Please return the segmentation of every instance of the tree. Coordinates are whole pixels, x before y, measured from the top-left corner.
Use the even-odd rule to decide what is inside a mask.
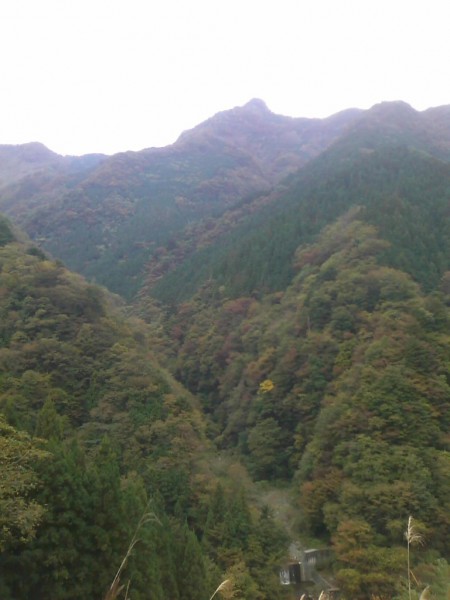
[[[5,422],[4,417],[0,413],[0,469],[1,473],[0,484],[0,551],[5,551],[8,547],[21,542],[27,542],[33,538],[44,511],[44,507],[33,499],[32,493],[39,484],[39,480],[33,465],[46,459],[50,455],[43,448],[39,441],[31,439],[28,434],[16,430]]]
[[[250,453],[249,469],[257,479],[265,479],[276,478],[285,475],[284,462],[286,451],[286,435],[274,418],[270,417],[258,422],[249,433],[248,442],[248,446]]]

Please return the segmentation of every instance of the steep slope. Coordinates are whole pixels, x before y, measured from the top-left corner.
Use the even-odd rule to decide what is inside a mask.
[[[3,600],[104,598],[124,557],[128,556],[121,578],[137,600],[148,598],[188,600],[211,596],[218,584],[232,573],[244,596],[256,600],[266,588],[274,599],[282,598],[275,569],[286,543],[267,511],[250,509],[241,482],[228,479],[229,489],[224,491],[208,464],[212,448],[206,437],[206,423],[195,398],[160,367],[154,353],[154,341],[144,323],[124,319],[118,299],[65,269],[60,263],[51,260],[0,217],[0,515],[0,596]],[[127,556],[130,541],[137,547]]]
[[[0,240],[0,285],[2,292],[0,303],[1,324],[0,329],[1,381],[0,408],[12,424],[34,432],[35,420],[46,399],[51,396],[57,410],[63,414],[71,429],[83,426],[84,434],[96,438],[105,432],[121,447],[133,444],[130,432],[136,433],[144,415],[159,421],[171,417],[169,405],[173,402],[173,410],[179,402],[183,424],[192,423],[192,441],[201,444],[203,426],[193,399],[187,396],[158,365],[156,357],[152,353],[143,325],[134,325],[123,318],[111,297],[99,288],[88,284],[79,276],[68,271],[59,263],[50,260],[39,250],[29,243],[18,241],[9,228],[9,237],[4,233]],[[2,220],[2,227],[6,233],[9,224]]]
[[[59,179],[64,176],[68,176],[88,170],[96,166],[106,158],[104,155],[96,154],[86,155],[82,157],[70,156],[61,156],[53,152],[40,143],[34,142],[28,144],[18,145],[0,145],[0,189],[13,185],[12,189],[7,192],[3,190],[9,197],[15,193],[20,201],[28,194],[35,194],[41,188],[41,192],[45,192],[50,180],[53,187],[57,187]],[[28,192],[23,188],[29,186]]]
[[[35,501],[36,515],[22,533],[28,544],[4,535],[8,553],[0,558],[0,595],[8,600],[32,597],[72,598],[100,596],[98,581],[108,581],[108,567],[119,559],[133,520],[151,494],[165,532],[160,541],[154,528],[131,569],[139,597],[195,599],[228,573],[239,580],[244,598],[283,597],[274,572],[283,543],[266,511],[250,510],[238,485],[226,492],[198,459],[210,445],[206,431],[220,449],[243,458],[254,480],[291,485],[302,521],[293,525],[300,538],[307,532],[335,549],[335,571],[345,598],[390,598],[400,596],[407,563],[402,533],[411,514],[425,538],[424,560],[414,555],[413,572],[424,587],[450,556],[449,475],[450,174],[448,160],[449,111],[444,108],[418,113],[403,103],[386,103],[348,120],[332,145],[280,183],[276,132],[288,134],[292,127],[254,101],[249,106],[220,115],[181,138],[173,148],[113,157],[77,180],[61,201],[61,209],[76,201],[73,213],[52,213],[48,194],[48,212],[36,212],[43,225],[60,226],[74,248],[79,248],[81,223],[86,249],[92,248],[102,226],[110,261],[115,234],[122,249],[122,272],[135,273],[158,242],[147,288],[142,289],[140,311],[151,321],[162,318],[149,293],[166,302],[163,333],[152,339],[141,321],[134,325],[115,315],[110,297],[52,261],[33,245],[20,245],[6,221],[0,221],[0,408],[10,425],[0,417],[0,431],[9,442],[30,449],[38,463],[34,476],[24,464],[25,484],[42,486],[21,499]],[[293,156],[315,143],[306,121],[301,134],[292,138]],[[126,231],[132,240],[147,239],[133,266]],[[50,439],[50,467],[34,434]],[[30,541],[44,506],[50,507],[47,518],[34,541]],[[167,239],[183,229],[189,212],[193,222],[176,243]],[[67,573],[78,568],[77,589],[71,593]],[[153,213],[145,211],[150,184],[156,197]],[[179,381],[178,385],[155,359],[156,351]],[[253,186],[252,196],[238,199],[245,186]],[[226,154],[229,160],[225,172],[216,167]],[[182,188],[176,212],[171,201]],[[77,550],[80,531],[85,557]],[[67,222],[74,219],[73,239]],[[239,143],[233,142],[238,121]]]
[[[267,191],[284,176],[300,167],[331,144],[360,111],[347,111],[324,120],[312,119],[293,119],[272,114],[261,101],[253,100],[244,106],[220,113],[203,124],[184,134],[171,147],[118,154],[104,161],[96,168],[78,179],[41,179],[33,177],[20,185],[5,189],[0,193],[0,206],[43,246],[74,269],[129,297],[141,286],[143,268],[156,247],[167,243],[190,223],[209,216],[217,216],[247,196]]]
[[[378,237],[374,228],[359,220],[362,210],[357,215],[350,213],[323,232],[315,244],[303,247],[296,255],[296,275],[285,291],[258,299],[247,297],[231,300],[211,283],[170,317],[168,326],[174,345],[170,354],[174,370],[181,381],[203,398],[204,409],[214,417],[218,445],[235,448],[244,456],[255,479],[292,481],[303,515],[299,537],[307,530],[333,544],[338,561],[337,576],[345,597],[391,597],[401,588],[406,558],[402,547],[404,526],[412,513],[426,534],[426,546],[450,558],[448,507],[450,374],[448,370],[450,318],[447,273],[441,291],[426,297],[408,275],[383,264],[389,244]]]
[[[264,177],[272,183],[276,183],[289,173],[297,170],[328,147],[333,140],[340,136],[345,129],[362,112],[357,109],[348,109],[325,119],[291,118],[271,113],[262,100],[253,99],[243,107],[238,107],[218,114],[193,129],[183,133],[177,143],[186,147],[200,146],[205,150],[211,150],[217,147],[243,149],[258,165]]]
[[[0,145],[0,187],[3,187],[23,177],[44,169],[50,171],[59,167],[63,161],[61,157],[47,149],[45,146],[39,143],[30,143],[28,144],[14,146],[6,145]]]
[[[395,103],[378,106],[359,117],[334,144],[270,194],[250,200],[203,229],[193,228],[200,241],[197,245],[183,239],[171,250],[160,253],[162,259],[151,262],[143,295],[152,295],[165,302],[179,301],[187,298],[205,281],[211,277],[232,296],[283,289],[292,275],[292,256],[298,245],[312,241],[321,229],[353,206],[363,206],[366,220],[379,227],[381,234],[393,244],[388,252],[391,265],[405,270],[430,289],[449,266],[449,164],[441,158],[445,155],[444,131],[448,130],[449,112],[443,110],[441,138],[429,139],[426,113],[418,113],[406,105]],[[412,244],[413,240],[423,246],[420,250]]]
[[[355,121],[335,144],[283,183],[282,189],[247,202],[247,210],[230,211],[203,236],[204,247],[189,255],[174,271],[152,278],[141,297],[144,315],[148,293],[172,306],[167,312],[168,362],[179,380],[203,399],[203,409],[213,417],[217,445],[240,452],[254,478],[269,481],[290,481],[303,515],[298,537],[308,531],[334,547],[337,559],[334,569],[345,598],[391,598],[402,592],[405,557],[402,534],[410,514],[426,539],[427,556],[413,567],[423,588],[444,563],[430,564],[435,556],[450,557],[448,507],[450,376],[448,370],[450,235],[450,168],[445,148],[449,114],[443,109],[440,136],[432,137],[425,116],[400,103],[379,105]]]

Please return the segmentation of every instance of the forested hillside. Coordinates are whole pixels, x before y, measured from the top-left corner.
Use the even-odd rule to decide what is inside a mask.
[[[192,130],[184,133],[173,146],[118,154],[96,163],[83,156],[89,168],[64,175],[61,165],[69,160],[39,148],[50,166],[46,169],[43,160],[35,164],[33,170],[23,159],[14,170],[20,147],[4,148],[5,159],[10,166],[9,173],[17,171],[16,182],[0,190],[0,209],[10,216],[46,249],[62,260],[71,268],[129,298],[140,288],[146,263],[160,246],[173,244],[185,227],[208,217],[216,217],[249,196],[268,191],[285,176],[303,165],[330,145],[360,112],[356,110],[345,111],[326,119],[295,119],[272,114],[261,100],[253,100],[244,106],[220,113]]]
[[[449,130],[444,127],[435,142],[425,141],[422,120],[427,113],[417,113],[406,105],[380,105],[361,116],[343,136],[317,158],[289,178],[275,192],[246,203],[237,210],[228,212],[205,232],[197,229],[192,232],[201,242],[198,249],[190,250],[189,241],[180,241],[174,249],[160,253],[160,259],[151,263],[144,289],[147,295],[152,295],[166,303],[187,299],[203,282],[211,277],[225,287],[229,295],[236,296],[284,289],[293,275],[292,258],[297,246],[312,241],[324,227],[354,206],[364,207],[364,220],[380,228],[383,237],[391,242],[386,261],[393,266],[406,270],[429,289],[437,284],[443,272],[449,268],[450,217],[448,212],[450,167],[442,158],[450,144]],[[410,119],[408,128],[404,127],[405,113]],[[447,143],[437,143],[447,133]],[[165,269],[165,262],[174,268]],[[177,261],[177,253],[184,257]]]
[[[228,299],[218,290],[206,285],[191,302],[183,304],[169,322],[172,339],[177,341],[172,351],[174,372],[192,391],[202,397],[205,411],[212,415],[217,426],[218,446],[238,448],[255,479],[292,481],[302,514],[301,528],[334,543],[338,565],[336,573],[340,586],[350,597],[389,597],[398,586],[406,558],[402,536],[406,516],[413,513],[426,530],[427,546],[448,555],[450,454],[449,449],[449,318],[448,273],[443,280],[442,291],[424,297],[416,283],[405,273],[383,265],[381,259],[389,245],[378,237],[374,228],[349,215],[327,229],[316,243],[297,252],[295,266],[298,273],[284,292],[269,295],[260,301],[250,297]]]
[[[72,274],[28,243],[18,241],[6,220],[0,222],[0,341],[0,455],[2,477],[0,485],[0,597],[5,600],[104,598],[142,516],[145,522],[138,533],[138,542],[121,578],[131,582],[133,598],[207,598],[229,572],[235,572],[236,585],[259,594],[263,585],[272,590],[273,597],[282,597],[277,582],[277,566],[286,544],[267,511],[248,508],[245,489],[237,482],[226,492],[207,465],[212,447],[205,434],[205,421],[194,398],[159,366],[143,323],[125,321],[109,295]]]
[[[52,186],[61,177],[86,171],[98,165],[106,157],[98,154],[85,155],[80,157],[72,156],[61,156],[53,152],[38,142],[13,146],[9,145],[0,145],[0,189],[5,189],[9,186],[20,183],[19,185],[29,186],[28,190],[23,190],[23,194],[30,200],[31,193],[35,193],[38,185],[44,186],[52,180]]]
[[[4,478],[0,488],[0,596],[6,600],[102,598],[112,581],[142,515],[148,515],[121,579],[130,582],[130,597],[184,600],[209,598],[219,583],[230,577],[235,591],[226,588],[221,595],[249,600],[297,599],[304,591],[316,598],[324,588],[338,588],[343,600],[418,600],[448,600],[450,571],[450,115],[448,106],[420,112],[401,102],[380,104],[367,111],[349,110],[324,120],[292,119],[271,114],[260,100],[220,114],[182,135],[172,147],[69,162],[37,146],[8,154],[0,173],[17,173],[3,180],[0,203],[35,238],[32,242],[2,218],[0,222],[0,420]],[[325,549],[331,559],[324,578],[300,586],[281,586],[277,571],[295,558],[288,546]],[[122,294],[120,298],[67,270],[59,259]],[[274,512],[264,505],[270,497]]]
[[[157,297],[167,309],[168,363],[177,377],[202,400],[205,412],[213,417],[218,448],[237,448],[255,480],[291,481],[301,516],[298,529],[332,543],[336,554],[335,575],[339,586],[349,598],[391,597],[401,593],[406,555],[403,533],[408,514],[414,514],[427,542],[415,573],[427,573],[439,553],[448,560],[449,402],[448,342],[449,320],[448,273],[450,268],[449,171],[445,126],[435,138],[427,128],[434,113],[420,115],[404,104],[378,106],[354,123],[334,145],[283,183],[283,187],[225,215],[213,225],[201,248],[190,253],[173,269],[162,272],[156,260],[141,294],[141,314],[155,310],[149,296]]]

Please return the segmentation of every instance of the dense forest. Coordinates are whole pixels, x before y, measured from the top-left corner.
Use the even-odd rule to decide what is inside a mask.
[[[236,572],[237,587],[249,585],[258,595],[263,585],[281,598],[275,566],[284,551],[285,540],[266,508],[249,508],[246,489],[233,481],[226,490],[207,463],[212,449],[205,432],[205,421],[194,398],[157,364],[144,323],[125,321],[109,296],[48,258],[34,246],[16,240],[7,222],[1,221],[2,247],[0,251],[1,322],[0,381],[2,483],[0,491],[0,582],[1,598],[102,598],[112,581],[142,516],[146,522],[139,532],[139,544],[128,563],[125,576],[133,581],[133,598],[197,598],[211,593],[228,572]]]
[[[328,119],[294,119],[272,114],[261,100],[253,100],[244,106],[220,113],[208,121],[182,134],[174,145],[164,148],[122,153],[109,157],[90,155],[78,158],[60,157],[34,144],[4,149],[4,169],[0,166],[0,209],[11,217],[44,247],[72,268],[127,298],[133,297],[140,287],[140,275],[147,262],[159,247],[173,244],[186,227],[209,217],[215,218],[244,199],[268,191],[288,174],[302,166],[330,145],[360,111],[345,111]]]
[[[317,598],[322,590],[345,600],[448,599],[450,575],[450,114],[446,107],[418,113],[403,103],[381,104],[368,111],[346,111],[327,120],[292,120],[272,114],[256,99],[244,107],[220,114],[182,136],[171,148],[109,156],[59,157],[39,145],[0,149],[0,206],[26,233],[4,217],[0,218],[0,597],[4,600],[105,598],[118,572],[119,597],[186,600],[210,597],[223,581],[220,597],[253,600],[295,599],[305,592]],[[330,558],[316,579],[281,586],[279,570],[298,561],[292,547],[323,550]]]
[[[448,448],[449,414],[449,296],[441,291],[425,297],[409,275],[376,262],[388,245],[377,237],[374,228],[348,215],[323,233],[318,242],[301,250],[296,257],[297,274],[285,292],[267,296],[261,301],[253,298],[225,299],[206,286],[190,303],[184,303],[169,322],[178,340],[172,354],[173,370],[186,386],[203,399],[205,412],[211,413],[217,428],[216,442],[221,448],[237,447],[255,480],[291,480],[302,516],[300,527],[317,537],[333,540],[340,568],[335,573],[341,587],[354,597],[389,596],[405,558],[401,546],[405,515],[413,513],[426,529],[432,547],[445,553],[449,537],[448,490],[450,467]],[[350,538],[344,543],[341,530]]]

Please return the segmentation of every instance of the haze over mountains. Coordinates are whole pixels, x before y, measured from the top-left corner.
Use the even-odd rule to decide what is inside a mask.
[[[4,174],[0,209],[12,217],[36,240],[70,267],[125,295],[138,289],[144,266],[155,248],[172,241],[186,226],[210,216],[216,217],[251,195],[269,191],[285,176],[305,164],[331,144],[359,111],[348,111],[325,120],[293,119],[272,114],[261,101],[253,100],[243,107],[221,113],[190,131],[183,133],[175,144],[166,148],[124,153],[109,157],[91,156],[78,158],[60,157],[35,144],[23,147],[4,148],[6,178]]]
[[[37,144],[14,147],[2,146],[0,209],[10,216],[43,247],[62,260],[71,268],[129,298],[140,289],[148,261],[154,274],[155,259],[158,264],[157,277],[170,270],[195,249],[204,229],[212,229],[208,218],[217,219],[226,213],[224,221],[242,222],[246,212],[257,213],[263,204],[283,204],[276,186],[287,177],[313,161],[300,177],[321,181],[330,175],[326,170],[326,161],[335,161],[345,169],[345,161],[363,158],[379,147],[398,145],[423,151],[437,158],[446,159],[450,152],[449,108],[441,107],[419,113],[404,103],[384,103],[366,111],[352,109],[325,119],[296,119],[275,115],[259,100],[252,100],[247,105],[220,113],[193,129],[183,133],[174,145],[164,148],[124,153],[112,156],[61,157]],[[157,257],[164,252],[164,267]],[[187,247],[179,248],[183,236]],[[231,227],[222,223],[220,231]],[[164,248],[171,248],[169,259]],[[217,234],[209,231],[208,238]]]
[[[77,465],[86,460],[98,507],[107,505],[105,488],[113,486],[116,515],[133,514],[152,496],[168,533],[160,542],[154,529],[146,540],[144,555],[153,569],[148,573],[137,558],[130,567],[140,599],[151,584],[153,597],[197,600],[200,586],[206,598],[223,576],[236,578],[239,599],[298,598],[299,588],[279,586],[276,571],[288,558],[281,523],[291,541],[310,539],[315,546],[333,548],[334,560],[329,576],[346,599],[408,599],[404,530],[410,514],[426,543],[412,557],[416,592],[429,585],[435,598],[447,599],[450,550],[450,106],[417,112],[404,102],[381,103],[366,111],[350,109],[325,119],[296,119],[272,114],[261,100],[217,114],[181,136],[174,145],[108,156],[60,157],[38,143],[0,147],[0,209],[33,240],[0,220],[0,314],[0,409],[18,444],[30,444],[36,434],[49,439],[59,477],[75,484],[80,504],[86,496]],[[17,535],[0,537],[7,549],[0,563],[6,578],[4,597],[8,600],[30,597],[79,598],[83,580],[72,594],[59,584],[79,560],[85,565],[110,544],[114,561],[120,556],[123,531],[112,513],[108,541],[101,545],[94,509],[48,499],[52,477],[44,462],[35,475],[41,486],[28,492],[39,514],[47,502],[48,518]],[[106,558],[98,561],[101,585],[86,575],[84,597],[99,593],[110,577]],[[73,511],[84,525],[89,548],[82,562],[71,524]],[[60,553],[52,518],[61,513],[72,555]],[[126,304],[63,268],[62,264],[121,295]],[[26,572],[28,556],[37,562],[28,586],[16,574]],[[271,497],[279,522],[262,504]],[[134,316],[130,323],[120,316],[121,309]],[[107,464],[108,482],[98,475]],[[48,551],[53,558],[50,566],[42,558]],[[153,559],[157,546],[165,559]]]

